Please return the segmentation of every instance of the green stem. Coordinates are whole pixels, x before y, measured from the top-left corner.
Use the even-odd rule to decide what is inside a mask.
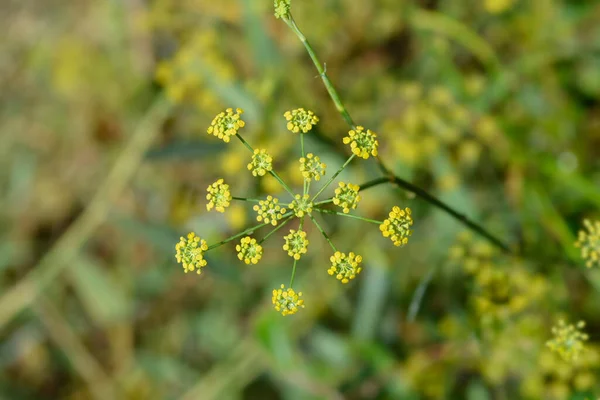
[[[321,233],[335,252],[337,252],[338,251],[334,245],[333,244],[329,237],[325,232],[322,227],[318,224],[314,217],[310,214],[308,214],[310,218],[317,228]]]
[[[289,222],[294,216],[293,215],[289,217],[282,222],[278,224],[279,225],[272,230],[259,241],[259,244],[261,244],[265,242],[269,237],[275,233]]]
[[[290,283],[289,287],[292,288],[296,272],[296,268],[297,262],[299,260],[294,259],[293,267],[291,276]],[[301,231],[304,223],[304,215],[300,220],[299,226],[298,230]]]
[[[317,198],[333,181],[345,168],[353,159],[355,156],[355,154],[352,154],[348,159],[342,166],[341,168],[337,170],[334,174],[322,187],[315,195],[311,200],[311,202],[314,202]]]
[[[327,199],[329,200],[324,200],[319,202],[313,203],[313,206],[315,206],[331,203],[333,202],[333,199]]]
[[[361,191],[384,184],[390,183],[413,193],[432,205],[444,211],[462,223],[468,228],[482,236],[504,252],[508,254],[512,254],[512,251],[509,246],[489,232],[485,228],[474,222],[464,215],[455,210],[448,205],[427,192],[411,183],[393,175],[388,178],[384,177],[372,180],[360,185],[360,191]]]
[[[260,199],[248,198],[233,196],[232,195],[232,199],[235,200],[250,202],[260,202]]]
[[[361,220],[366,222],[373,223],[380,225],[384,222],[372,219],[362,217],[350,214],[346,214],[344,213],[326,209],[314,208],[315,211],[320,211],[318,212],[329,214],[342,216],[355,219]]]
[[[263,227],[270,224],[271,223],[263,223],[247,229],[235,235],[234,235],[208,247],[207,251],[211,250],[227,243],[247,234],[250,234],[254,232],[254,231]],[[294,212],[289,212],[285,214],[284,214],[283,218],[289,217],[294,214],[292,213]]]
[[[338,111],[347,123],[349,125],[354,129],[355,125],[351,117],[342,102],[336,90],[327,75],[326,70],[318,58],[314,50],[304,35],[299,29],[290,12],[289,18],[284,20],[286,23],[294,32],[303,44],[315,66],[326,88]]]
[[[272,170],[268,172],[282,185],[282,186],[294,199],[294,195],[292,191],[288,186],[275,171]],[[245,146],[246,147],[254,154],[254,150],[250,144],[238,133],[236,136]]]

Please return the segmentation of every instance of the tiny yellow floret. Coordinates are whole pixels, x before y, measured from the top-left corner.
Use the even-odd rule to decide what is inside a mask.
[[[328,275],[334,276],[344,284],[355,278],[360,273],[362,269],[360,265],[363,257],[352,252],[347,255],[338,251],[330,258],[332,266],[328,269]]]
[[[295,215],[300,218],[307,214],[311,213],[313,208],[313,204],[310,200],[310,195],[306,194],[304,195],[296,194],[294,200],[288,205],[289,209],[294,211]]]
[[[240,117],[244,110],[237,108],[234,114],[233,108],[228,108],[223,112],[219,113],[213,120],[207,131],[207,133],[217,137],[227,143],[230,141],[230,137],[237,134],[240,129],[245,126],[245,122]]]
[[[575,246],[581,249],[581,255],[586,261],[586,266],[590,268],[594,266],[600,266],[600,220],[592,222],[586,218],[583,222],[586,230],[580,230],[578,233],[578,239],[575,244]]]
[[[240,242],[236,247],[238,254],[239,260],[243,261],[247,264],[257,264],[262,257],[263,253],[263,249],[261,245],[257,243],[256,239],[249,236],[245,236],[247,237],[242,238]]]
[[[176,252],[175,256],[178,263],[182,264],[185,273],[196,270],[197,274],[201,274],[201,269],[208,264],[204,257],[204,252],[208,250],[208,246],[205,240],[199,238],[194,232],[190,232],[187,236],[187,239],[183,237],[180,237],[180,241],[175,245]]]
[[[252,172],[253,176],[264,176],[268,172],[272,171],[272,163],[273,159],[266,151],[266,149],[255,149],[252,157],[252,161],[247,166],[248,170]]]
[[[365,130],[363,126],[357,126],[356,129],[351,130],[348,132],[348,136],[343,138],[343,144],[349,144],[353,153],[357,156],[367,160],[371,155],[375,157],[378,155],[378,146],[377,135],[369,129]]]
[[[258,205],[256,205],[252,208],[258,213],[257,220],[258,222],[264,221],[265,223],[269,223],[275,226],[279,223],[277,222],[282,219],[287,210],[279,205],[279,200],[269,195],[265,200],[261,200]]]
[[[306,133],[312,130],[313,126],[317,124],[319,120],[317,116],[311,111],[303,108],[299,108],[294,110],[288,111],[284,113],[284,116],[288,122],[287,125],[287,129],[294,133],[300,133],[298,132]]]
[[[206,207],[209,212],[213,207],[217,211],[223,213],[228,206],[229,208],[232,198],[228,184],[224,184],[224,179],[220,179],[208,186],[206,199],[209,201]]]
[[[291,288],[286,288],[282,283],[280,289],[274,289],[272,293],[272,302],[276,311],[281,312],[283,316],[292,315],[296,313],[300,308],[304,308],[304,300],[300,299],[302,292],[297,293]]]
[[[559,320],[558,325],[553,327],[552,331],[554,338],[545,344],[554,352],[558,353],[565,361],[570,362],[575,361],[585,349],[584,342],[588,340],[589,336],[581,331],[585,326],[585,321],[580,321],[575,325],[571,324],[567,325],[564,320]]]
[[[402,209],[395,205],[389,214],[389,218],[385,219],[380,226],[380,230],[384,237],[388,237],[391,239],[395,246],[403,246],[408,242],[408,238],[412,235],[412,231],[410,228],[413,224],[413,220],[411,216],[411,209],[409,208]]]
[[[347,184],[343,182],[339,182],[339,187],[335,189],[335,195],[333,198],[333,203],[338,206],[342,209],[344,213],[349,213],[351,209],[356,209],[357,205],[361,198],[359,194],[360,186],[353,184]]]
[[[325,175],[326,167],[326,163],[321,163],[319,157],[312,154],[313,153],[309,153],[304,157],[300,158],[300,170],[303,176],[306,181],[311,181],[313,178],[315,181],[319,181],[321,177]]]

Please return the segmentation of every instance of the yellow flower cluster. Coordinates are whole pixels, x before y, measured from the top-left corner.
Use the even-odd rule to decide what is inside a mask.
[[[360,265],[363,257],[352,252],[347,255],[338,251],[330,258],[332,266],[328,269],[328,275],[334,276],[344,284],[355,278],[360,273],[362,269]]]
[[[581,331],[585,326],[585,321],[580,321],[575,325],[571,324],[567,325],[564,320],[559,320],[558,325],[553,327],[552,331],[554,338],[545,344],[554,352],[560,355],[565,361],[570,362],[577,359],[585,349],[584,342],[588,340],[589,336]]]
[[[243,261],[247,264],[257,264],[262,257],[263,249],[261,245],[257,243],[256,239],[247,236],[242,238],[240,242],[236,247],[238,254],[239,260]]]
[[[219,113],[213,120],[207,131],[207,133],[217,137],[227,143],[230,141],[230,137],[237,134],[240,129],[245,126],[245,122],[240,117],[244,110],[237,108],[234,114],[232,107],[223,112]]]
[[[279,205],[279,200],[269,195],[265,200],[261,200],[258,205],[256,205],[252,208],[258,213],[257,220],[258,222],[264,221],[265,223],[269,223],[275,226],[279,223],[277,222],[282,219],[287,210]]]
[[[272,302],[276,311],[281,312],[283,316],[292,315],[296,313],[300,308],[304,308],[304,300],[300,299],[302,292],[297,293],[291,288],[286,288],[282,283],[280,289],[274,289],[272,293]]]
[[[321,176],[325,175],[326,168],[326,164],[320,162],[319,156],[315,156],[311,153],[309,153],[304,157],[300,158],[300,170],[305,180],[309,181],[313,179],[316,181],[320,180]]]
[[[303,108],[299,108],[294,110],[288,111],[284,113],[284,116],[288,122],[287,123],[287,129],[294,133],[300,133],[298,132],[306,133],[312,130],[313,126],[317,124],[319,120],[317,116],[311,111]]]
[[[389,218],[385,219],[380,226],[380,230],[384,237],[388,237],[391,239],[395,246],[402,246],[406,244],[412,232],[410,228],[413,224],[413,220],[411,216],[411,208],[400,209],[398,206],[394,206],[392,210],[389,214]]]
[[[291,0],[274,0],[274,6],[275,12],[274,14],[276,18],[286,18],[289,14],[291,6]]]
[[[195,270],[200,275],[202,267],[206,266],[207,262],[204,258],[204,252],[209,248],[205,240],[199,238],[194,232],[190,232],[187,236],[187,241],[185,237],[180,237],[180,241],[175,245],[176,253],[175,257],[178,263],[182,264],[183,268],[186,273]]]
[[[272,171],[272,163],[273,159],[266,151],[266,149],[255,149],[252,157],[252,161],[247,166],[248,170],[252,172],[253,176],[264,176],[267,172]]]
[[[357,126],[355,130],[351,130],[348,132],[348,136],[343,138],[343,144],[350,144],[351,149],[354,154],[364,159],[368,159],[371,155],[375,157],[378,155],[378,146],[377,135],[369,129],[365,131],[363,126]]]
[[[351,209],[356,209],[357,205],[361,198],[359,194],[360,186],[353,184],[347,184],[343,182],[339,182],[339,187],[335,189],[335,195],[333,199],[333,203],[343,209],[343,213],[349,213]]]
[[[306,194],[304,195],[296,194],[294,200],[288,205],[289,209],[294,211],[295,215],[300,218],[307,214],[311,213],[313,208],[313,204],[311,201],[310,195]]]
[[[306,232],[300,230],[296,231],[294,230],[290,230],[290,234],[284,237],[285,243],[283,246],[283,249],[288,252],[288,255],[296,260],[299,260],[303,254],[307,253],[307,248],[309,243]]]
[[[581,255],[586,261],[586,266],[590,268],[595,265],[600,266],[600,220],[592,223],[590,220],[586,219],[583,222],[587,232],[584,230],[580,230],[578,234],[578,239],[575,244],[575,246],[581,249]]]
[[[229,189],[229,185],[224,183],[224,179],[220,179],[208,186],[206,199],[209,201],[206,207],[209,212],[213,207],[217,211],[223,213],[227,207],[229,207],[232,197]]]

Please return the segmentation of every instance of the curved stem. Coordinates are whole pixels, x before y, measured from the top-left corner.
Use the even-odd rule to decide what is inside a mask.
[[[466,226],[473,231],[484,237],[493,244],[507,254],[513,253],[509,246],[489,232],[484,228],[467,217],[440,200],[419,187],[392,174],[389,178],[383,177],[372,180],[360,185],[360,191],[362,191],[386,183],[390,183],[413,193],[432,205],[444,211]]]

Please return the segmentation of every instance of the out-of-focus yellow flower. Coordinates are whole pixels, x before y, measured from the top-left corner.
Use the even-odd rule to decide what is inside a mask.
[[[257,243],[256,239],[249,236],[245,236],[247,237],[242,238],[240,242],[236,247],[238,254],[239,260],[243,261],[247,264],[257,264],[262,257],[263,253],[263,249],[261,245]]]
[[[223,213],[227,207],[229,207],[232,197],[229,189],[229,185],[225,184],[223,179],[220,179],[208,186],[206,199],[209,201],[206,207],[209,212],[213,207],[217,211]]]
[[[356,209],[357,205],[361,198],[359,194],[360,186],[353,184],[347,184],[343,182],[339,182],[339,187],[335,189],[335,194],[333,198],[333,203],[338,206],[342,209],[344,213],[349,213],[351,209]]]
[[[353,153],[358,156],[364,159],[368,159],[371,155],[375,157],[378,155],[378,146],[377,135],[369,129],[365,131],[364,127],[358,125],[356,129],[350,130],[347,136],[343,138],[343,144],[349,144]]]
[[[284,214],[286,213],[286,209],[279,205],[279,199],[273,197],[269,195],[265,200],[261,200],[258,205],[256,205],[252,208],[258,213],[257,220],[258,222],[264,221],[265,223],[269,223],[275,226],[279,223],[277,222],[282,219]]]
[[[266,149],[255,149],[252,156],[252,160],[247,166],[248,170],[252,172],[253,176],[264,176],[267,172],[272,171],[272,162],[273,158],[266,152]]]
[[[385,219],[380,226],[380,230],[384,237],[388,237],[391,239],[395,246],[403,246],[408,242],[408,238],[412,235],[412,231],[410,228],[413,224],[413,220],[411,216],[411,209],[409,208],[402,209],[395,205],[389,214],[389,218]]]
[[[297,109],[285,112],[284,116],[288,122],[287,123],[287,129],[295,133],[300,133],[298,132],[306,133],[310,131],[317,124],[319,120],[317,116],[311,111],[303,108],[299,108]]]
[[[575,325],[571,324],[567,325],[564,320],[559,320],[558,325],[553,327],[552,332],[555,337],[546,343],[549,348],[561,356],[565,361],[570,362],[577,359],[585,349],[584,343],[588,340],[589,336],[581,330],[585,327],[585,321],[580,321]]]
[[[334,255],[330,257],[331,266],[328,270],[328,275],[334,276],[344,284],[355,278],[360,273],[362,269],[360,265],[363,257],[352,252],[347,255],[338,251]]]
[[[204,252],[208,250],[208,246],[205,240],[199,238],[194,232],[190,232],[187,236],[187,238],[181,237],[175,248],[177,253],[175,255],[177,262],[182,264],[185,273],[196,270],[199,275],[203,267],[207,265],[207,262],[204,258]]]
[[[223,112],[219,113],[213,120],[207,131],[207,133],[217,137],[227,143],[230,141],[230,137],[237,134],[240,129],[245,126],[245,122],[240,117],[243,112],[240,108],[236,108],[235,114],[232,108],[228,108]]]
[[[586,230],[580,230],[578,234],[578,239],[575,244],[575,246],[581,249],[581,255],[586,261],[586,266],[590,268],[595,265],[600,267],[600,221],[592,222],[586,218],[583,222]]]
[[[274,0],[274,14],[276,18],[287,18],[290,12],[291,4],[291,0]]]
[[[297,194],[294,199],[289,205],[289,209],[294,211],[295,215],[300,218],[307,214],[311,213],[313,208],[313,204],[308,194],[304,195]]]
[[[306,232],[302,231],[290,230],[290,234],[284,237],[285,243],[283,246],[283,249],[288,252],[289,256],[295,258],[293,259],[299,260],[303,254],[307,253],[307,248],[309,243]]]
[[[516,0],[485,0],[484,3],[485,9],[489,12],[493,14],[499,14],[511,8]]]
[[[305,307],[304,300],[300,299],[302,292],[297,293],[291,288],[286,288],[282,283],[280,289],[274,289],[272,293],[272,302],[276,311],[281,312],[283,316],[292,315],[296,313],[299,309]]]

